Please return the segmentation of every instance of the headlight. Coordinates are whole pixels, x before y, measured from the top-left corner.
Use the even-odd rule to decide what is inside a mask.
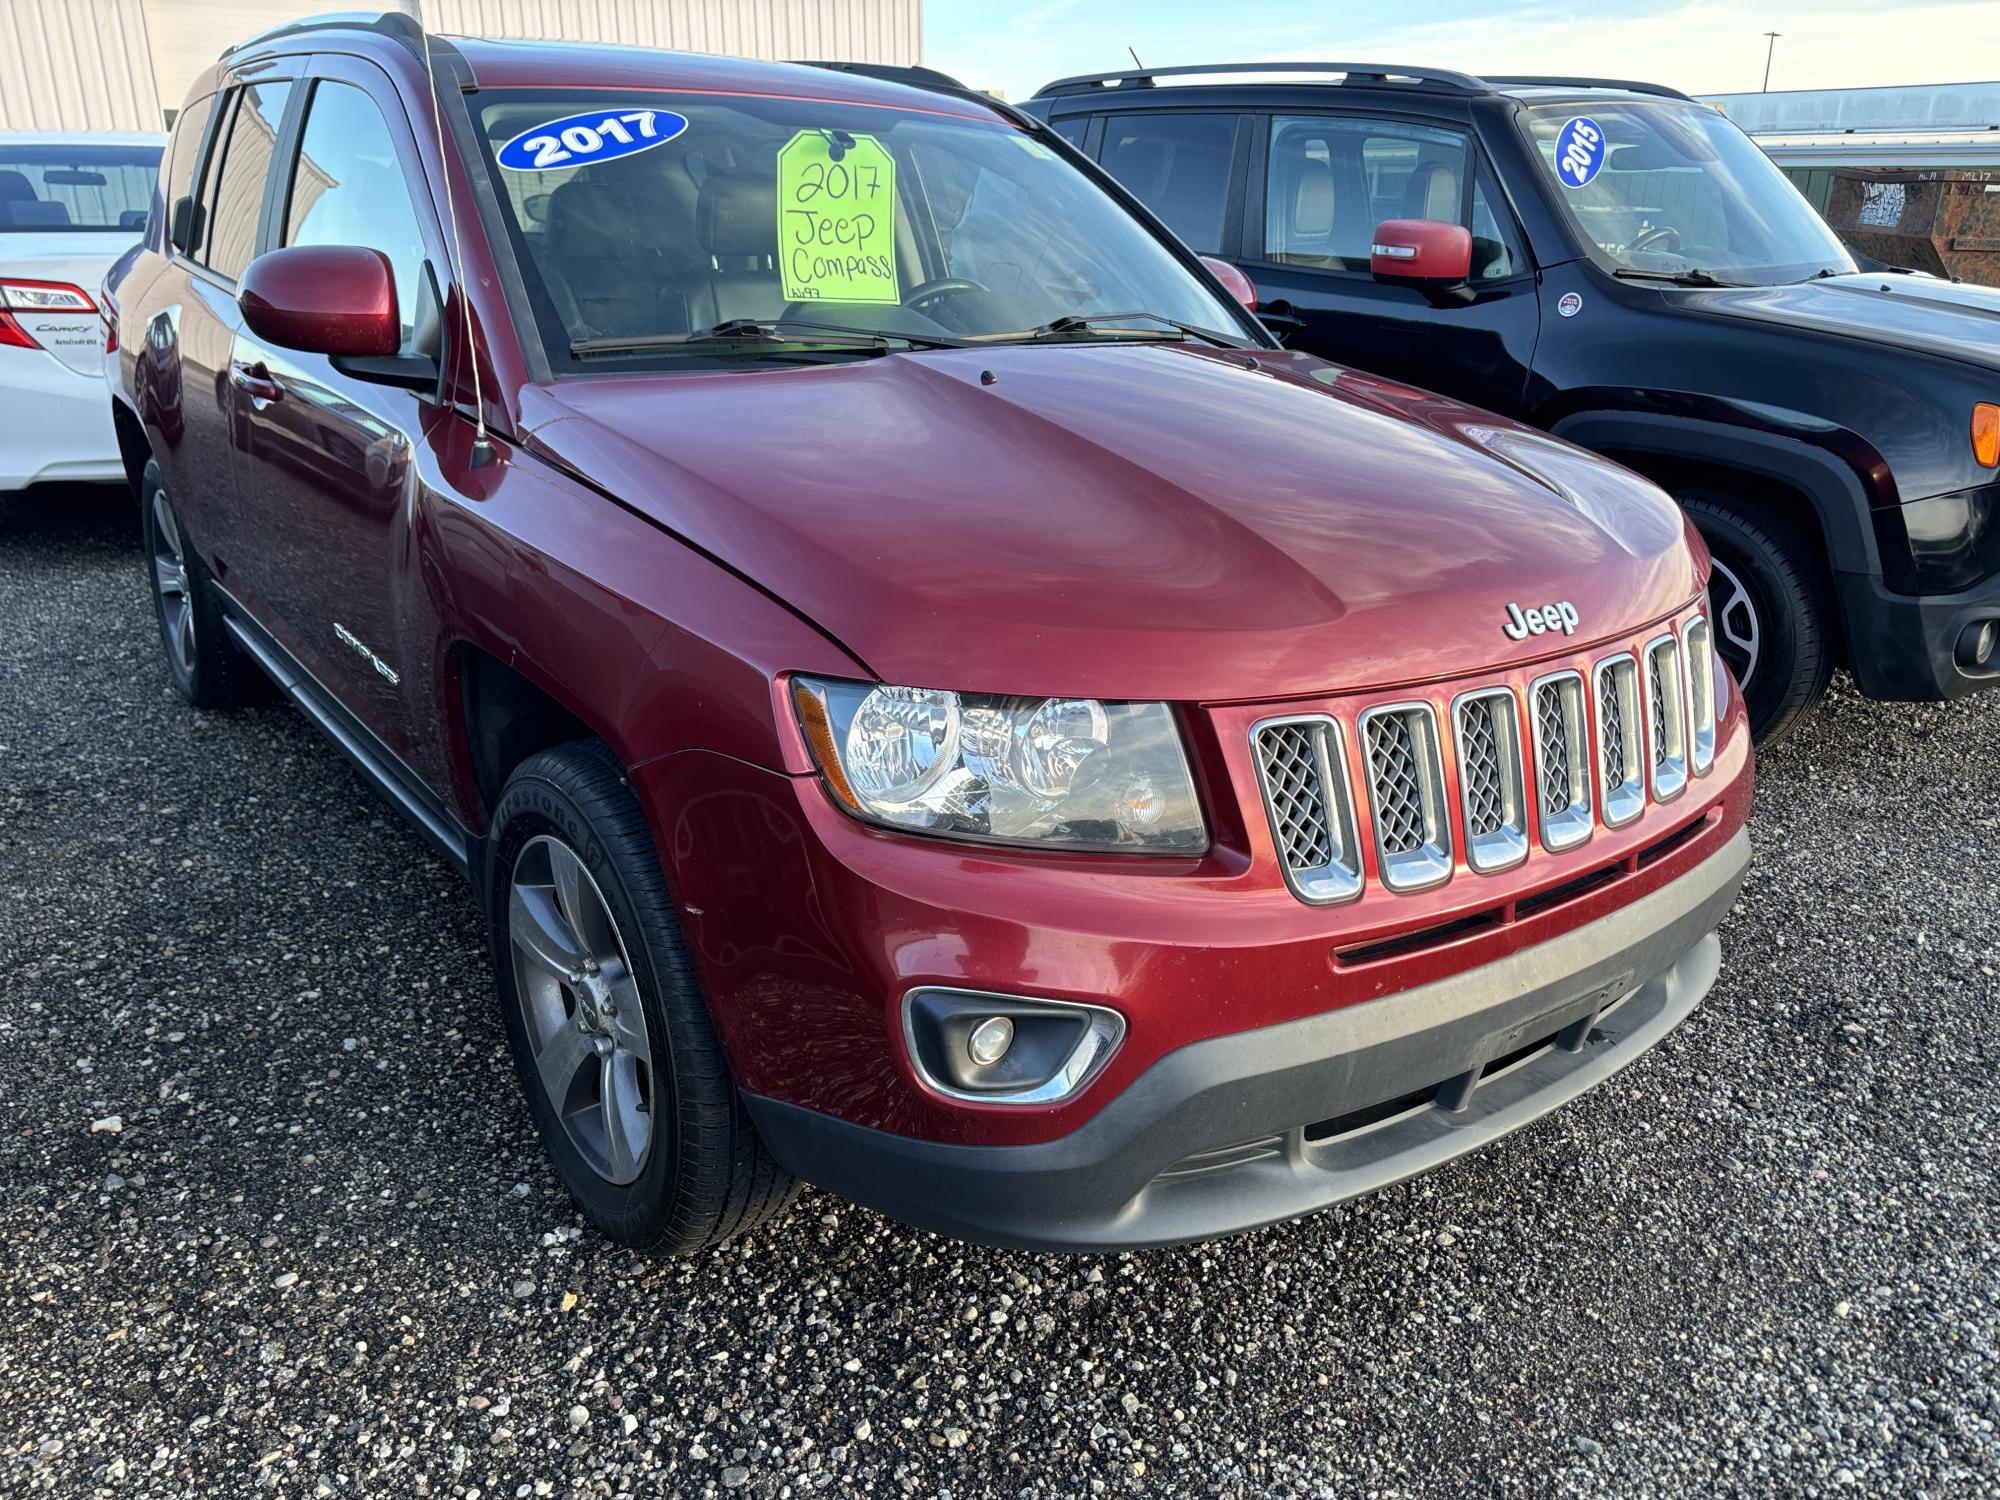
[[[1187,762],[1171,711],[1160,703],[1108,703],[1090,699],[1009,697],[798,678],[792,694],[808,744],[833,794],[856,816],[888,827],[974,840],[1148,853],[1191,853],[1205,849],[1206,835]]]

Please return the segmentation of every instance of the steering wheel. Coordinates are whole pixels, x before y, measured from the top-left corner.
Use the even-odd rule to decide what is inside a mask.
[[[964,277],[940,277],[920,284],[909,291],[902,300],[902,305],[912,311],[927,312],[931,306],[949,297],[971,293],[985,293],[990,289],[979,282]]]
[[[1661,223],[1645,230],[1633,238],[1627,248],[1629,254],[1660,248],[1670,251],[1678,251],[1683,237],[1677,227]],[[1660,242],[1671,238],[1672,245],[1661,245]]]

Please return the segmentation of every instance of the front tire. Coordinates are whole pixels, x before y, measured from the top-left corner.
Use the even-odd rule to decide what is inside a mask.
[[[531,756],[511,775],[496,807],[486,864],[492,959],[514,1060],[546,1150],[565,1186],[594,1226],[623,1244],[671,1253],[690,1253],[743,1233],[788,1206],[799,1186],[763,1148],[736,1088],[686,950],[648,825],[619,765],[606,747],[592,740]]]
[[[204,565],[189,543],[176,506],[156,460],[147,461],[139,491],[144,548],[162,648],[175,689],[190,705],[205,709],[225,708],[256,700],[264,686],[256,668],[227,636],[221,604]]]
[[[1753,738],[1763,745],[1777,741],[1818,704],[1829,684],[1833,666],[1831,597],[1818,552],[1812,541],[1780,517],[1758,509],[1723,491],[1694,491],[1677,496],[1707,541],[1715,562],[1708,597],[1713,641],[1743,692]]]

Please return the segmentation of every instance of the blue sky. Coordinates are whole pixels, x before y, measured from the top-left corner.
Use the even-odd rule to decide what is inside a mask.
[[[1648,0],[1592,5],[1441,0],[1367,8],[1318,0],[1016,0],[925,0],[926,61],[975,87],[1000,89],[1017,100],[1060,75],[1129,67],[1128,44],[1151,66],[1218,61],[1317,59],[1390,61],[1498,73],[1579,73],[1648,79],[1703,93],[1758,89],[1762,80],[1767,31],[1780,31],[1770,85],[1775,89],[1983,80],[1999,76],[2000,5],[1991,0],[1924,0],[1907,4],[1838,0]]]

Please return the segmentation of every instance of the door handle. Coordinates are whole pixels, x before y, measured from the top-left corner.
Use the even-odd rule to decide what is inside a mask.
[[[229,372],[231,383],[251,397],[254,406],[261,411],[265,406],[282,398],[284,391],[282,385],[272,377],[262,360],[250,364],[240,360],[232,360]]]

